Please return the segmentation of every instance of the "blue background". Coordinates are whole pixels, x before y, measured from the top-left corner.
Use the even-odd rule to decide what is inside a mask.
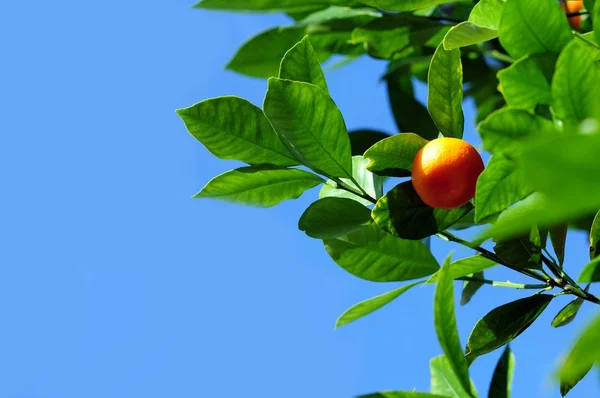
[[[222,70],[237,47],[254,33],[288,21],[280,16],[235,15],[191,10],[189,1],[3,1],[0,16],[2,47],[0,99],[1,240],[0,257],[0,397],[112,398],[125,397],[303,397],[344,398],[381,389],[429,390],[428,359],[441,353],[432,328],[432,288],[416,288],[378,313],[334,332],[333,322],[349,305],[398,286],[364,282],[344,272],[330,260],[319,241],[309,239],[296,229],[296,222],[305,207],[318,196],[316,189],[273,209],[254,209],[212,201],[195,201],[190,198],[209,178],[238,165],[216,159],[188,134],[173,110],[213,96],[236,94],[261,105],[267,83]],[[557,330],[548,326],[553,316],[569,299],[556,299],[539,321],[512,345],[517,357],[514,397],[558,397],[551,376],[558,360],[593,310],[587,303],[573,325]],[[384,86],[377,82],[385,64],[365,58],[328,75],[331,93],[343,112],[349,128],[374,127],[394,133],[393,121],[387,106]],[[525,295],[509,289],[484,288],[467,307],[456,309],[463,344],[476,321],[494,306]],[[483,397],[500,352],[494,352],[473,364],[471,373]],[[588,259],[585,233],[569,235],[567,268],[578,270]],[[599,396],[596,376],[587,379],[570,394],[575,397]],[[453,246],[434,239],[433,250],[440,261]],[[511,274],[495,271],[488,276],[502,279]],[[466,138],[477,143],[471,124]],[[455,259],[470,252],[458,249]],[[467,103],[467,121],[474,119]]]

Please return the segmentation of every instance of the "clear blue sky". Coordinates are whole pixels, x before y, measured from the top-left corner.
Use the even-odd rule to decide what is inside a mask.
[[[441,352],[432,328],[432,288],[417,288],[378,313],[334,332],[334,321],[349,305],[397,286],[364,282],[344,272],[330,260],[319,241],[309,239],[296,229],[297,218],[318,193],[314,189],[301,198],[272,209],[254,209],[212,201],[194,201],[190,197],[212,177],[238,164],[217,160],[188,134],[173,110],[216,95],[238,95],[261,104],[266,82],[222,70],[235,49],[252,34],[285,21],[281,16],[233,15],[192,10],[189,1],[34,1],[4,1],[0,15],[2,50],[0,97],[1,242],[0,255],[0,398],[250,397],[255,398],[344,398],[381,389],[429,390],[428,360]],[[558,397],[557,388],[547,386],[555,361],[587,317],[581,316],[570,326],[557,330],[549,327],[550,319],[568,301],[564,298],[553,303],[536,324],[512,345],[518,359],[514,397]],[[374,127],[393,132],[393,122],[378,78],[385,65],[366,59],[329,74],[330,89],[350,128]],[[474,322],[495,306],[523,295],[519,292],[497,288],[481,290],[469,307],[457,309],[463,344]],[[473,377],[483,397],[499,352],[480,358],[472,367]],[[567,267],[578,269],[588,257],[583,233],[570,236]],[[598,396],[597,380],[591,377],[572,392],[572,397]],[[434,240],[434,253],[441,260],[452,247]],[[581,315],[591,314],[590,305],[585,305]],[[471,126],[467,139],[476,140]],[[489,276],[506,278],[502,271]]]

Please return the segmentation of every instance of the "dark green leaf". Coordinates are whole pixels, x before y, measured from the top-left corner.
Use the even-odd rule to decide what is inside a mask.
[[[581,272],[578,279],[578,283],[595,282],[600,282],[600,257],[596,257],[587,264]]]
[[[502,240],[497,242],[494,248],[494,250],[499,257],[505,262],[519,268],[541,268],[541,259],[540,236],[537,228],[533,228],[530,234],[518,237],[508,240]]]
[[[277,11],[300,12],[306,10],[311,10],[318,6],[337,5],[343,5],[349,2],[346,0],[203,0],[194,6],[196,8],[235,11]]]
[[[389,391],[387,392],[382,392],[371,394],[358,396],[357,398],[448,398],[444,396],[418,392],[413,391],[409,392],[405,391]]]
[[[596,0],[583,0],[584,6],[585,9],[589,11],[593,14],[594,9],[595,11],[595,6]],[[596,20],[596,18],[594,15],[590,15],[590,17],[594,20]]]
[[[465,389],[453,370],[447,358],[443,355],[430,359],[431,386],[430,387],[431,392],[445,397],[458,398],[463,398],[471,396],[476,396],[476,392],[474,387],[471,382],[471,388],[472,394],[469,394]]]
[[[579,335],[577,340],[559,371],[559,378],[561,386],[561,395],[565,395],[587,374],[594,364],[600,362],[600,344],[597,343],[600,339],[600,317],[596,316],[583,332]]]
[[[389,134],[373,130],[365,129],[360,130],[355,130],[350,132],[349,135],[351,146],[352,156],[358,155],[362,156],[366,150],[378,142],[391,136]]]
[[[412,241],[399,239],[378,228],[376,224],[372,225],[344,237],[324,241],[328,253],[338,265],[354,275],[364,279],[379,282],[386,282],[410,280],[430,275],[439,269],[439,265],[427,247],[421,241]]]
[[[343,236],[360,229],[372,223],[370,211],[367,207],[351,199],[330,197],[321,199],[311,204],[301,217],[299,221],[298,228],[309,236],[314,238],[323,239],[329,239]]]
[[[556,328],[559,327],[564,326],[572,322],[575,318],[577,314],[583,303],[583,299],[579,298],[576,298],[565,306],[555,317],[552,322],[551,325]]]
[[[518,59],[524,56],[544,52],[560,52],[565,45],[571,40],[571,30],[565,17],[557,1],[553,0],[524,1],[516,0],[508,0],[504,8],[499,30],[499,39],[503,46],[514,59]]]
[[[451,276],[452,279],[456,279],[474,274],[497,265],[495,262],[479,255],[465,258],[456,261],[450,264],[448,272]],[[437,281],[439,272],[430,277],[425,283],[433,283]]]
[[[489,353],[513,340],[528,328],[543,311],[553,298],[553,295],[538,294],[503,305],[491,311],[479,321],[477,323],[472,331],[467,344],[466,355],[467,360],[470,364],[479,356]]]
[[[268,89],[264,104],[265,113],[282,140],[305,165],[320,173],[333,177],[343,177],[352,178],[352,160],[349,137],[342,115],[333,100],[322,90],[316,86],[308,83],[270,78],[268,82]]]
[[[508,344],[499,360],[495,369],[491,383],[488,398],[510,398],[512,389],[512,382],[514,373],[515,361],[515,357],[508,346]]]
[[[362,3],[371,6],[383,9],[395,11],[410,11],[423,9],[431,7],[436,5],[443,4],[449,2],[446,0],[404,0],[400,1],[396,0],[362,0]]]
[[[552,105],[551,83],[557,57],[557,53],[539,53],[522,58],[510,66],[500,71],[498,74],[504,97],[509,106],[531,110],[533,111],[538,104]]]
[[[423,202],[414,189],[412,182],[408,181],[396,186],[379,200],[372,212],[372,217],[381,228],[390,233],[404,239],[423,239],[448,228],[472,210],[473,206],[469,203],[454,209],[448,210],[429,207]]]
[[[428,109],[436,125],[444,136],[451,137],[462,138],[464,126],[464,117],[462,107],[463,94],[462,83],[462,67],[459,49],[449,50],[445,50],[441,44],[437,49],[432,59],[428,76],[429,91],[428,102]]]
[[[220,97],[203,101],[190,107],[177,110],[177,114],[182,118],[188,131],[214,155],[222,159],[232,159],[241,161],[251,164],[273,164],[281,166],[289,166],[300,164],[283,144],[260,108],[257,107],[245,100],[237,97]]]
[[[498,30],[480,26],[472,22],[466,21],[460,23],[449,30],[444,39],[443,43],[445,50],[451,50],[476,44],[491,40],[498,36]]]
[[[552,245],[557,256],[558,261],[561,268],[564,262],[566,240],[568,231],[568,223],[565,222],[553,227],[549,228],[549,234]]]
[[[369,159],[369,163],[367,169],[379,175],[400,177],[409,176],[413,161],[417,153],[428,141],[415,134],[409,133],[401,133],[385,139],[375,144],[364,153],[364,158]]]
[[[594,0],[588,9],[592,14],[593,15],[592,17],[593,21],[600,21],[600,1],[599,3],[594,5],[595,0]],[[600,43],[600,29],[596,26],[594,26],[594,30],[596,41],[596,43]],[[584,2],[587,9],[588,3],[589,2],[585,1]]]
[[[427,110],[415,97],[414,93],[413,84],[411,79],[412,75],[410,65],[400,68],[386,76],[387,90],[391,108],[397,125],[399,130],[403,132],[413,132],[426,139],[433,139],[438,138],[439,132]]]
[[[482,138],[485,149],[493,154],[502,153],[509,155],[518,154],[522,149],[523,143],[532,140],[533,137],[537,138],[552,137],[558,134],[552,122],[541,117],[520,109],[505,108],[492,113],[477,127]]]
[[[484,284],[484,283],[480,281],[484,279],[484,275],[483,271],[470,275],[473,280],[465,281],[463,284],[463,289],[462,291],[460,305],[466,305],[471,299],[474,295]]]
[[[314,84],[328,93],[328,87],[318,58],[307,36],[306,36],[287,52],[281,62],[279,78],[284,79],[305,82]]]
[[[471,387],[468,368],[459,338],[455,315],[453,280],[449,270],[451,258],[450,255],[444,262],[442,269],[438,273],[437,284],[434,297],[434,323],[438,339],[446,358],[464,390],[472,397]]]
[[[590,260],[592,260],[600,255],[600,210],[594,218],[590,230],[590,249],[589,247],[590,255]]]
[[[382,178],[365,169],[369,161],[361,156],[353,156],[353,178],[372,198],[379,199],[383,194]],[[333,197],[348,198],[356,201],[366,206],[372,205],[372,202],[359,196],[345,190],[339,188],[335,182],[328,180],[321,190],[319,196],[320,198],[329,197]],[[341,181],[358,191],[360,191],[357,185],[349,179],[342,178]]]
[[[569,125],[577,125],[582,121],[588,118],[600,118],[600,103],[598,96],[600,89],[600,67],[596,64],[591,52],[584,48],[578,42],[573,41],[561,53],[556,64],[556,71],[552,83],[553,109],[559,119]]]
[[[532,189],[526,180],[523,170],[513,161],[501,155],[494,155],[491,159],[488,165],[477,181],[475,200],[475,221],[479,222],[487,217],[502,211],[532,193]]]
[[[340,316],[336,322],[336,328],[340,327],[357,320],[379,309],[388,304],[407,291],[422,282],[419,281],[393,290],[367,300],[361,302],[353,306],[347,310]]]
[[[319,176],[299,169],[292,169],[278,168],[271,166],[250,166],[229,171],[212,179],[194,198],[208,198],[246,205],[261,207],[270,207],[278,204],[286,200],[298,198],[303,192],[324,182]]]

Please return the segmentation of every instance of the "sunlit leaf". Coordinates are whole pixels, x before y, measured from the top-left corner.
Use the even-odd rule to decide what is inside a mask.
[[[493,261],[488,259],[480,255],[476,255],[452,262],[448,268],[448,272],[453,280],[473,274],[498,265]],[[433,283],[437,281],[439,271],[430,277],[425,283]]]
[[[575,318],[577,314],[583,303],[583,299],[578,297],[572,301],[562,308],[560,312],[556,315],[551,324],[555,328],[559,327],[564,326],[572,322]]]
[[[417,153],[428,141],[415,134],[409,133],[401,133],[380,141],[367,150],[364,154],[364,158],[368,159],[369,163],[367,169],[379,175],[404,177],[402,176],[409,176],[413,161]]]
[[[311,83],[328,92],[327,84],[318,58],[307,36],[306,36],[288,51],[282,59],[279,74],[279,78],[284,79]]]
[[[430,359],[430,371],[431,375],[430,384],[430,389],[432,393],[442,395],[440,396],[455,398],[463,398],[471,396],[477,397],[475,387],[471,381],[471,395],[467,392],[453,370],[447,358],[443,355]]]
[[[344,183],[352,188],[356,191],[360,191],[359,186],[363,188],[372,198],[376,199],[380,198],[383,194],[382,178],[374,174],[367,170],[368,160],[360,156],[353,156],[352,160],[353,164],[353,168],[352,175],[358,186],[354,182],[345,178],[339,179]],[[340,188],[335,182],[329,180],[323,186],[319,194],[319,198],[332,197],[348,198],[356,201],[368,207],[373,204],[371,201],[346,190]]]

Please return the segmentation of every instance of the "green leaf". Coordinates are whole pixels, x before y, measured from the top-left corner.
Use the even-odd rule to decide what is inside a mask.
[[[381,18],[382,13],[371,8],[354,8],[339,6],[331,6],[325,9],[319,10],[310,14],[299,22],[300,25],[322,24],[322,23],[334,20],[358,17],[364,17]]]
[[[386,138],[390,137],[390,135],[386,133],[374,130],[364,129],[359,130],[350,131],[349,135],[351,146],[352,155],[354,156],[358,155],[362,156],[366,150],[378,142]]]
[[[279,78],[284,79],[305,82],[313,84],[322,89],[328,94],[328,87],[318,58],[307,36],[306,36],[287,52],[281,62]]]
[[[600,362],[600,345],[597,343],[600,338],[600,317],[597,315],[578,337],[576,342],[563,364],[558,374],[561,386],[561,395],[564,396],[587,374],[594,364]]]
[[[584,8],[594,14],[596,0],[583,0],[584,6]],[[596,20],[596,18],[594,15],[590,15],[590,17],[594,20]]]
[[[197,8],[218,10],[239,11],[277,11],[300,12],[306,10],[311,10],[318,6],[337,5],[343,5],[349,2],[346,0],[203,0],[193,7]]]
[[[449,360],[443,355],[430,359],[431,386],[430,389],[432,393],[442,395],[440,396],[455,398],[463,398],[471,396],[476,396],[474,387],[471,382],[471,394],[465,389],[452,368]]]
[[[541,259],[540,236],[537,228],[533,228],[530,234],[513,238],[508,240],[502,240],[497,242],[494,248],[495,252],[503,261],[516,267],[522,268],[541,269]]]
[[[514,301],[496,308],[479,320],[472,331],[467,344],[466,355],[467,360],[470,364],[479,356],[489,353],[513,340],[528,328],[543,311],[554,297],[551,295],[539,294]]]
[[[466,21],[460,23],[449,30],[444,39],[443,43],[445,50],[451,50],[488,41],[498,37],[498,30],[480,26],[472,22]]]
[[[499,30],[499,38],[502,45],[515,60],[527,55],[546,52],[560,52],[572,38],[571,31],[566,18],[557,1],[551,0],[525,1],[517,0],[508,0],[505,4]]]
[[[558,260],[560,266],[561,268],[564,262],[566,241],[568,230],[568,223],[564,222],[556,226],[550,227],[549,230],[550,239]]]
[[[524,57],[498,73],[498,77],[502,88],[502,92],[507,104],[511,107],[521,108],[533,111],[538,104],[552,105],[551,83],[557,58],[557,53],[540,53]]]
[[[368,170],[379,175],[403,177],[410,176],[413,161],[417,153],[428,141],[413,133],[401,133],[380,141],[367,150],[364,154],[364,158],[369,159]]]
[[[593,219],[592,225],[590,229],[590,260],[592,260],[600,255],[600,210]]]
[[[401,132],[413,132],[426,139],[433,139],[438,138],[439,132],[428,111],[415,97],[412,79],[412,74],[410,65],[400,68],[386,76],[387,90],[391,108],[393,113],[396,124]]]
[[[488,165],[477,181],[475,200],[475,221],[479,222],[487,217],[502,211],[532,193],[532,189],[526,180],[523,170],[517,166],[515,162],[502,155],[493,155]]]
[[[600,118],[600,101],[597,96],[600,89],[600,67],[596,64],[591,52],[583,47],[573,40],[561,53],[557,61],[555,74],[552,83],[553,109],[557,117],[568,125],[577,125],[582,121],[588,118]]]
[[[422,282],[418,281],[401,287],[364,301],[361,302],[353,306],[347,310],[340,316],[336,322],[336,328],[340,327],[357,320],[379,309],[388,304],[407,291]]]
[[[329,239],[343,236],[360,229],[372,222],[370,211],[367,207],[351,199],[330,197],[321,199],[311,204],[301,217],[299,221],[298,228],[309,236],[314,238],[323,239]]]
[[[361,0],[362,3],[370,6],[387,10],[396,11],[410,11],[423,9],[442,4],[447,3],[449,0],[404,0],[400,1],[396,0]]]
[[[387,392],[382,392],[371,394],[358,396],[357,398],[448,398],[445,396],[437,395],[412,391],[411,392],[403,391],[389,391]]]
[[[268,89],[264,103],[265,114],[283,141],[305,165],[317,172],[333,177],[343,177],[352,178],[352,160],[350,144],[345,124],[341,113],[329,95],[316,86],[308,83],[270,78],[268,82]]]
[[[599,4],[592,4],[595,2],[592,2],[591,6],[592,7],[587,10],[591,12],[593,21],[600,21],[600,2],[597,3]],[[596,43],[600,43],[600,29],[597,28],[599,27],[594,26],[594,30],[596,41]],[[585,3],[587,9],[588,4],[586,0]]]
[[[512,385],[515,363],[515,357],[508,346],[508,344],[499,360],[495,369],[491,383],[488,398],[510,398],[512,390]]]
[[[480,26],[498,30],[499,28],[504,6],[506,2],[505,0],[480,0],[473,8],[469,16],[469,21],[470,21]]]
[[[372,198],[379,199],[383,194],[382,179],[378,176],[365,169],[369,161],[361,156],[355,156],[352,158],[353,162],[353,178]],[[329,197],[333,197],[348,198],[356,201],[366,206],[372,205],[372,202],[345,190],[338,188],[336,183],[330,180],[328,180],[321,190],[319,196],[320,198]],[[343,178],[340,180],[356,190],[359,190],[358,186],[348,179]]]
[[[448,228],[472,210],[473,206],[469,203],[457,208],[449,210],[429,207],[423,202],[414,189],[412,182],[408,181],[398,185],[381,198],[377,203],[372,212],[372,217],[381,228],[394,235],[404,239],[423,239]]]
[[[573,300],[560,310],[560,312],[556,315],[551,324],[555,328],[559,327],[564,326],[572,322],[575,318],[577,314],[583,303],[583,299],[577,298]]]
[[[211,153],[221,159],[227,160],[232,159],[241,161],[251,164],[274,164],[280,166],[289,166],[300,164],[283,144],[260,108],[241,98],[235,97],[220,97],[203,101],[187,108],[180,109],[176,111],[183,121],[189,133],[205,146]]]
[[[453,280],[483,271],[483,270],[488,269],[497,265],[494,261],[488,259],[480,255],[475,255],[475,256],[464,258],[456,261],[450,264],[448,272]],[[431,276],[426,282],[427,284],[437,282],[439,271]]]
[[[278,204],[286,200],[298,198],[303,192],[324,182],[321,178],[311,173],[297,169],[287,169],[264,165],[244,167],[229,171],[212,179],[194,198],[208,198],[246,205],[261,207],[270,207]]]
[[[460,306],[465,305],[471,300],[474,295],[484,284],[484,283],[480,281],[484,279],[484,275],[483,271],[477,272],[470,276],[475,280],[464,281],[463,286],[461,297]]]
[[[453,280],[449,270],[451,258],[450,255],[444,262],[442,268],[438,273],[437,284],[434,297],[434,323],[438,339],[446,358],[464,390],[471,396],[471,387],[467,363],[464,356],[459,338],[455,315]]]
[[[411,241],[395,238],[373,224],[372,225],[344,237],[325,240],[325,246],[329,254],[337,264],[352,274],[366,280],[378,282],[389,282],[415,279],[430,275],[439,269],[439,265],[425,244],[419,241]]]
[[[594,282],[600,282],[600,257],[597,257],[592,260],[584,267],[579,276],[578,281],[579,283]]]
[[[521,152],[524,143],[531,141],[534,136],[537,139],[556,136],[558,133],[552,122],[546,119],[523,110],[519,109],[503,108],[489,115],[478,127],[485,149],[493,154],[502,153],[509,155],[517,154]]]
[[[429,90],[428,103],[428,110],[436,125],[444,136],[451,137],[462,138],[464,126],[464,117],[462,107],[463,94],[462,83],[463,76],[462,67],[459,49],[449,50],[445,50],[441,44],[436,50],[431,62],[428,77]]]

